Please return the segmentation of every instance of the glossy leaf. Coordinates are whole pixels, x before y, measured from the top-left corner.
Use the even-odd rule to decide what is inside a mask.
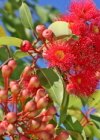
[[[38,5],[35,6],[36,11],[42,22],[43,23],[47,22],[48,18],[49,11],[43,7]]]
[[[5,45],[9,46],[13,46],[20,47],[20,46],[22,42],[22,40],[18,38],[12,37],[0,37],[0,46]]]
[[[100,90],[97,90],[89,99],[87,103],[89,107],[94,107],[94,109],[96,105],[99,104],[100,104]]]
[[[14,58],[17,59],[23,58],[29,55],[28,54],[28,53],[23,52],[19,50],[17,50],[14,54]]]
[[[1,25],[0,28],[0,37],[5,36],[6,36],[6,33],[3,27]]]
[[[22,23],[26,28],[33,29],[33,22],[31,13],[29,8],[26,3],[22,2],[22,4],[19,10],[20,14],[20,16]]]
[[[51,29],[52,31],[55,35],[57,37],[64,36],[68,36],[72,34],[72,32],[70,28],[69,27],[69,23],[62,21],[57,21],[53,23],[49,26],[50,31]]]
[[[41,69],[37,71],[37,73],[39,77],[41,84],[45,87],[48,92],[50,96],[53,100],[55,102],[60,106],[61,106],[63,100],[64,90],[63,83],[61,77],[56,70],[52,69]]]

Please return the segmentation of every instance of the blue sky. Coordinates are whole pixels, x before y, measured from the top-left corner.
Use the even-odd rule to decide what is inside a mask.
[[[71,0],[39,0],[40,4],[43,5],[49,5],[47,4],[54,6],[59,9],[60,12],[64,12],[67,11],[68,6]],[[100,0],[94,0],[94,1],[96,4],[99,9],[100,7]]]

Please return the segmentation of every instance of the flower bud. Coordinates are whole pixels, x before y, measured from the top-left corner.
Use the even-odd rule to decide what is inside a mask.
[[[26,66],[24,69],[23,73],[22,74],[23,79],[24,78],[29,75],[30,75],[31,71],[32,71],[31,66]]]
[[[5,102],[7,99],[8,98],[7,91],[3,89],[1,89],[0,92],[0,100],[1,102]]]
[[[28,85],[29,88],[38,88],[40,84],[40,82],[37,76],[35,76],[31,78]]]
[[[9,123],[14,123],[16,121],[17,117],[15,112],[9,112],[6,116],[6,118]]]
[[[40,121],[32,120],[31,125],[31,129],[35,129],[39,128],[41,124]]]
[[[46,94],[46,93],[45,89],[41,88],[37,90],[35,98],[35,101],[38,102],[40,98],[44,97]]]
[[[23,136],[21,136],[19,140],[29,140],[27,137]]]
[[[51,116],[43,116],[42,121],[43,122],[47,122],[53,119],[53,118],[52,114]]]
[[[42,34],[42,32],[47,28],[43,25],[37,25],[36,27],[36,31],[38,34]]]
[[[15,60],[11,60],[8,62],[8,66],[12,68],[14,70],[17,66],[17,64]]]
[[[9,86],[10,88],[14,85],[18,83],[15,81],[10,81]]]
[[[45,29],[42,34],[42,35],[45,39],[50,40],[53,38],[53,32],[49,29]]]
[[[12,68],[7,65],[4,65],[2,68],[2,76],[5,78],[10,77],[10,76],[12,72]]]
[[[32,42],[31,44],[28,40],[24,40],[21,45],[21,50],[24,52],[29,52],[27,51],[32,50]]]
[[[53,134],[55,130],[55,128],[53,124],[47,124],[45,128],[45,131],[50,132],[48,133]]]
[[[42,131],[43,132],[39,132],[36,134],[40,139],[45,140],[50,140],[51,138],[51,136],[48,132]]]
[[[30,101],[26,103],[25,108],[25,112],[30,112],[36,110],[36,103],[34,101]]]
[[[40,99],[37,103],[37,108],[40,109],[45,108],[48,104],[49,102],[47,97],[44,97]]]
[[[11,92],[15,94],[18,94],[20,91],[19,85],[17,84],[13,84],[13,86],[11,86]]]
[[[62,132],[57,136],[56,136],[55,140],[67,140],[69,136],[68,132],[64,131]]]
[[[7,132],[11,133],[9,134],[14,134],[16,129],[15,130],[15,126],[13,124],[9,124],[7,128]]]
[[[0,135],[1,135],[6,131],[5,127],[0,124]]]
[[[46,115],[55,115],[56,113],[57,112],[55,107],[54,106],[50,106],[52,107],[49,107],[46,113]]]
[[[29,93],[28,89],[24,89],[23,91],[22,89],[22,97],[23,99],[27,99],[29,97]]]

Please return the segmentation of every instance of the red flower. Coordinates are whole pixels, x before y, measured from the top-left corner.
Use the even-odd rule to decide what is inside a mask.
[[[69,69],[72,65],[74,61],[74,56],[71,52],[71,50],[69,46],[64,42],[56,41],[58,42],[53,42],[53,43],[49,45],[49,49],[45,52],[45,56],[44,56],[46,60],[50,61],[49,62],[49,65],[52,67],[56,66],[60,68],[61,70],[65,71]]]
[[[93,19],[91,18],[95,18],[98,14],[98,11],[95,4],[94,4],[93,0],[74,0],[71,4],[70,8],[70,12],[74,15],[78,17],[79,19],[83,19],[87,21]]]
[[[71,91],[73,91],[72,95],[73,94],[74,94],[78,96],[84,96],[82,97],[86,96],[90,96],[95,90],[97,85],[97,81],[98,82],[95,76],[94,72],[88,71],[83,72],[85,73],[80,73],[76,75],[70,77],[69,80],[69,81],[72,86],[69,86],[74,89],[72,90],[71,88]]]

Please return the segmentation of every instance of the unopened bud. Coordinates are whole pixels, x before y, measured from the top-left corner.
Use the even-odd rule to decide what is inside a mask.
[[[40,139],[45,140],[50,140],[51,138],[51,136],[48,132],[42,131],[43,132],[39,132],[36,134]]]
[[[35,129],[39,128],[41,124],[40,121],[32,120],[31,125],[31,129]]]
[[[12,68],[14,70],[17,66],[17,64],[15,60],[11,60],[8,62],[8,66]]]
[[[46,115],[55,115],[56,113],[57,112],[55,107],[54,106],[50,106],[52,107],[49,107],[46,113]]]
[[[69,133],[65,131],[61,132],[58,136],[56,136],[55,140],[67,140],[69,136]]]
[[[7,128],[7,132],[11,133],[9,134],[14,134],[16,129],[15,130],[15,126],[13,124],[9,124]]]
[[[49,29],[45,29],[42,34],[42,35],[45,39],[50,40],[53,38],[53,32]]]
[[[37,108],[40,109],[47,107],[47,106],[49,102],[47,97],[44,97],[40,99],[37,103]]]
[[[42,32],[47,28],[43,25],[37,25],[36,27],[36,31],[38,34],[42,34]]]
[[[12,72],[12,68],[7,65],[4,65],[2,68],[2,76],[5,78],[10,77],[10,76]]]
[[[35,76],[30,79],[28,87],[31,88],[38,88],[40,84],[40,82],[37,76]]]
[[[0,100],[1,102],[5,102],[6,101],[8,97],[7,92],[5,89],[1,89],[0,92]]]
[[[47,124],[45,128],[45,130],[51,134],[53,134],[55,130],[55,128],[53,124]]]
[[[24,69],[23,73],[22,74],[23,79],[24,78],[29,75],[30,75],[32,70],[31,67],[32,66],[26,66]]]
[[[40,98],[44,97],[46,94],[46,93],[45,89],[41,88],[37,90],[35,98],[35,101],[38,102]]]
[[[16,121],[17,117],[15,112],[9,112],[6,116],[6,118],[9,123],[14,123]]]
[[[36,110],[36,103],[34,101],[30,101],[26,103],[25,108],[25,112],[30,112]]]
[[[29,52],[27,51],[32,50],[32,42],[31,44],[28,40],[24,40],[21,45],[21,50],[24,52]]]

